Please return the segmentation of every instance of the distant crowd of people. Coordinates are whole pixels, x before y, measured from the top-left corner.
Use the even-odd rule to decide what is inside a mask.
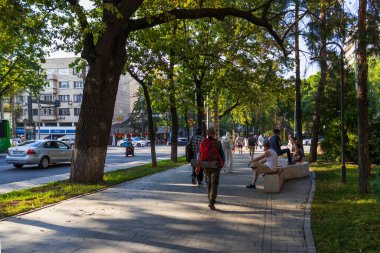
[[[303,161],[304,157],[304,153],[302,145],[296,138],[290,135],[288,137],[288,148],[281,149],[282,143],[279,129],[274,129],[271,137],[261,135],[237,136],[234,141],[229,131],[221,140],[217,138],[215,129],[211,127],[207,130],[207,134],[204,139],[201,128],[196,129],[195,135],[189,141],[188,146],[192,151],[193,156],[192,163],[192,184],[202,186],[204,175],[206,176],[206,183],[210,210],[215,210],[215,206],[220,174],[222,170],[226,173],[231,173],[233,169],[233,154],[236,150],[239,154],[243,153],[243,147],[250,155],[250,160],[249,165],[254,172],[251,184],[247,185],[247,188],[256,188],[256,182],[259,174],[280,173],[282,168],[278,167],[278,157],[286,153],[289,165]],[[263,154],[254,159],[255,150],[263,150]]]

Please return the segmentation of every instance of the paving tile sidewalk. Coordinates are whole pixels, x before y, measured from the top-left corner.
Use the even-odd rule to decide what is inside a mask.
[[[3,253],[12,252],[111,252],[259,252],[306,252],[306,248],[303,229],[304,225],[304,209],[311,183],[309,178],[287,181],[280,194],[266,194],[262,192],[262,178],[259,178],[257,191],[244,188],[251,181],[251,170],[247,168],[248,154],[235,154],[235,168],[232,174],[222,174],[216,211],[210,211],[207,206],[206,191],[205,187],[195,187],[190,184],[190,168],[185,166],[130,182],[93,194],[70,200],[33,212],[4,220],[0,222],[0,238]]]

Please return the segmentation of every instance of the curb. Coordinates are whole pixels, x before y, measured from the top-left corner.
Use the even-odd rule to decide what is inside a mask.
[[[306,252],[311,253],[316,253],[316,249],[313,236],[311,225],[311,204],[314,196],[315,188],[315,174],[314,172],[310,172],[311,180],[311,186],[309,194],[306,205],[304,217],[304,233],[306,245]]]

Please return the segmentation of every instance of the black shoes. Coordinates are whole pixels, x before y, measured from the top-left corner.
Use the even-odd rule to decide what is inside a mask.
[[[252,184],[248,185],[247,184],[246,188],[255,189],[256,189],[256,186]]]
[[[210,211],[211,210],[216,210],[215,206],[213,204],[209,204]]]
[[[196,178],[194,177],[192,177],[192,184],[195,185],[196,185]]]
[[[203,186],[204,185],[202,181],[198,181],[198,186]]]

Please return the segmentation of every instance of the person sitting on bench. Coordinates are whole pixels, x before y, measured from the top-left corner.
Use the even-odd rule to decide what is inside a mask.
[[[281,143],[282,141],[279,135],[281,133],[279,129],[274,129],[273,132],[274,135],[269,139],[269,142],[271,147],[279,156],[285,154],[285,153],[287,154],[288,164],[289,165],[293,164],[292,159],[292,157],[290,149],[286,148],[287,149],[281,149]]]
[[[271,147],[269,142],[265,142],[264,145],[264,154],[250,161],[251,162],[247,165],[251,166],[253,163],[252,169],[254,173],[251,184],[245,187],[256,189],[256,182],[259,175],[260,174],[272,174],[277,172],[278,168],[278,156],[276,152]]]

